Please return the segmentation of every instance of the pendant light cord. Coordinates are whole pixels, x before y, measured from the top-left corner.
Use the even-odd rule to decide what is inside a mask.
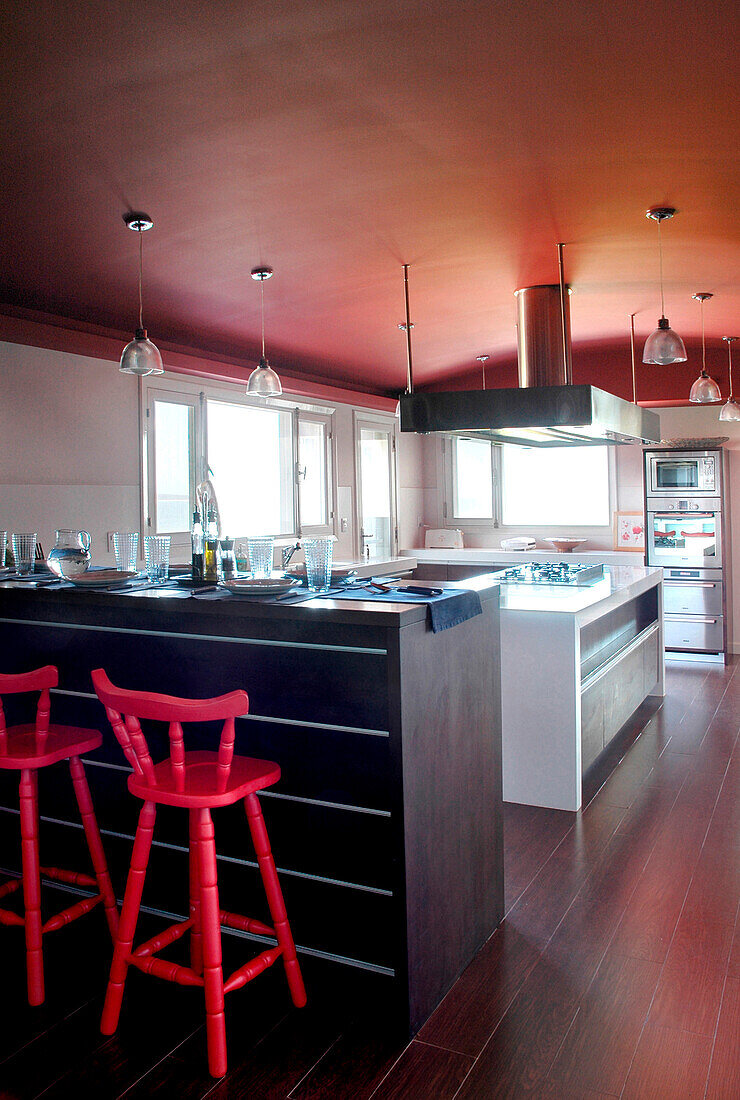
[[[705,345],[705,335],[704,310],[704,299],[700,298],[701,313],[702,335],[702,374],[705,378],[707,375],[706,368]]]
[[[142,293],[143,271],[143,233],[140,227],[138,231],[139,239],[139,277],[138,281],[139,301],[139,328],[143,330],[143,298]]]
[[[734,402],[733,392],[732,369],[732,361],[731,346],[735,338],[727,338],[728,354],[729,394],[728,402]]]
[[[260,279],[261,301],[261,326],[262,348],[262,359],[265,360],[265,333],[264,310],[264,278]]]
[[[662,219],[658,219],[657,223],[658,227],[659,247],[659,263],[660,277],[661,299],[661,317],[665,317],[664,295],[663,280],[663,262],[662,247],[661,224]]]

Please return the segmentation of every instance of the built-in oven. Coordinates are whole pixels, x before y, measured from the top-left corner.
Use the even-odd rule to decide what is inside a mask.
[[[648,498],[647,517],[647,563],[652,566],[673,567],[722,568],[722,514],[717,500],[712,498],[702,498],[691,500],[660,498]]]
[[[721,451],[652,451],[646,453],[646,496],[659,495],[689,497],[720,497],[722,492]]]

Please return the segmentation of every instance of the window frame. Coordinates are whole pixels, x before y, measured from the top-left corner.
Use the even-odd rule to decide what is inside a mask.
[[[189,513],[195,508],[194,488],[206,475],[208,449],[206,404],[208,400],[259,408],[269,407],[291,414],[291,435],[293,499],[292,508],[292,530],[275,535],[279,540],[288,541],[307,535],[335,533],[336,500],[335,411],[333,406],[298,401],[288,396],[266,400],[247,396],[239,383],[220,382],[210,379],[195,379],[169,374],[163,377],[140,378],[140,464],[141,486],[141,529],[144,534],[156,534],[156,517],[154,510],[156,479],[154,418],[154,402],[158,400],[187,405],[193,410],[193,452],[190,456],[191,476]],[[298,462],[298,443],[300,424],[304,419],[324,425],[325,465],[326,524],[300,526],[300,482]],[[190,550],[190,530],[171,533],[171,550]],[[234,532],[234,537],[244,537],[248,532]]]
[[[388,431],[391,447],[391,468],[389,472],[390,505],[391,517],[391,540],[390,557],[398,556],[399,538],[398,502],[399,497],[398,470],[398,422],[396,416],[356,409],[353,412],[353,445],[354,467],[354,513],[355,527],[354,548],[357,561],[366,561],[363,554],[362,524],[361,475],[361,433],[362,429]]]
[[[501,456],[504,444],[488,441],[491,449],[493,487],[493,518],[479,517],[461,517],[454,513],[455,489],[455,470],[453,441],[457,435],[480,439],[475,433],[457,433],[443,436],[441,442],[444,477],[443,527],[490,527],[501,530],[503,534],[520,531],[524,529],[543,538],[562,532],[563,525],[529,523],[525,525],[511,525],[503,523],[503,513]],[[605,524],[568,524],[568,530],[574,533],[585,532],[593,534],[611,531],[613,514],[617,505],[616,446],[607,446],[608,456],[608,499],[607,506],[609,521]]]

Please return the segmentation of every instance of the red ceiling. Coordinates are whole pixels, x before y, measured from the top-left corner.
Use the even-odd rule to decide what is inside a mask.
[[[145,209],[157,223],[145,240],[145,317],[152,339],[247,360],[258,354],[259,289],[248,274],[257,263],[273,265],[276,277],[265,286],[268,355],[275,367],[384,391],[404,386],[402,263],[409,262],[416,382],[432,384],[469,370],[479,352],[509,359],[514,346],[514,288],[556,279],[556,242],[565,241],[566,276],[573,286],[572,324],[575,346],[628,347],[629,314],[634,312],[640,345],[659,316],[657,229],[643,214],[650,204],[674,204],[681,212],[663,227],[667,313],[675,330],[694,339],[700,331],[696,290],[715,293],[705,308],[709,343],[740,332],[740,179],[738,171],[738,7],[731,0],[700,6],[683,2],[468,2],[464,0],[273,0],[266,2],[102,0],[78,5],[41,0],[3,6],[2,25],[2,211],[0,301],[122,331],[135,326],[136,240],[120,220],[125,209]]]

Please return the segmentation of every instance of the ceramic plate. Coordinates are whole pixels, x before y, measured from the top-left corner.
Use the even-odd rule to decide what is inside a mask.
[[[76,587],[87,588],[104,588],[113,585],[122,584],[139,576],[135,571],[119,571],[111,569],[101,569],[80,574],[74,577],[65,578]]]
[[[262,579],[249,578],[245,579],[238,579],[222,582],[221,587],[234,594],[247,595],[278,595],[298,586],[300,582],[293,578],[266,578]]]

